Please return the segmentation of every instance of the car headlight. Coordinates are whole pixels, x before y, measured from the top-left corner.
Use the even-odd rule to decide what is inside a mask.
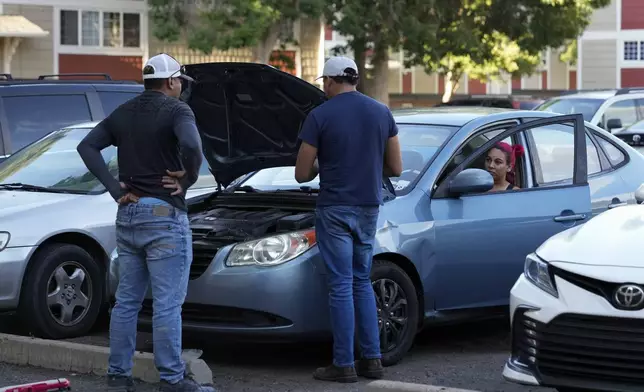
[[[231,267],[236,266],[246,266],[250,265],[271,266],[282,264],[289,261],[302,254],[314,246],[316,242],[315,231],[311,229],[307,230],[276,235],[271,236],[238,244],[233,247],[226,260],[226,265]]]
[[[524,274],[529,281],[546,292],[558,298],[558,293],[551,274],[548,263],[547,263],[534,254],[530,254],[526,258],[524,266]]]
[[[0,251],[4,250],[8,245],[10,238],[10,233],[6,232],[0,231]]]

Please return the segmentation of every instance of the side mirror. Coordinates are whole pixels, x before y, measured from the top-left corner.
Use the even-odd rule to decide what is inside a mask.
[[[622,119],[616,118],[611,118],[613,119],[609,119],[606,124],[606,129],[607,131],[611,131],[614,129],[619,129],[623,128],[623,126],[621,120]]]
[[[644,184],[642,184],[635,192],[635,198],[638,204],[643,204],[644,202]]]
[[[456,175],[449,185],[449,191],[452,195],[459,196],[472,193],[483,193],[488,191],[493,188],[494,184],[493,178],[489,172],[481,169],[470,168],[462,171]]]

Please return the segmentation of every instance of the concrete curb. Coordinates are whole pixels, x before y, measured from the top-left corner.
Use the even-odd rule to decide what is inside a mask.
[[[92,374],[102,376],[106,374],[108,365],[109,348],[105,347],[61,341],[47,340],[7,334],[0,334],[0,362],[18,365],[26,365],[68,372]],[[159,375],[154,363],[153,353],[142,352],[136,351],[134,359],[133,377],[142,381],[150,383],[159,383]],[[198,358],[203,354],[200,350],[188,350],[181,354],[186,363],[188,373],[192,374],[195,380],[200,383],[213,383],[212,372],[204,361]]]
[[[393,392],[479,392],[477,391],[460,389],[429,385],[416,384],[392,381],[380,380],[368,383],[365,392],[380,392],[384,391]]]

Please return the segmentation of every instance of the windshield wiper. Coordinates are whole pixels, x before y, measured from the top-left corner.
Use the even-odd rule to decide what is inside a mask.
[[[7,183],[5,184],[0,184],[0,189],[11,190],[20,190],[41,192],[56,193],[72,193],[66,190],[60,189],[54,189],[46,187],[40,186],[21,183]]]
[[[242,185],[244,186],[235,187],[230,189],[231,192],[235,192],[239,191],[251,193],[259,192],[259,190],[249,185]]]
[[[309,186],[300,186],[302,187],[291,189],[278,189],[275,191],[280,192],[293,192],[312,193],[319,193],[319,188],[313,188]]]

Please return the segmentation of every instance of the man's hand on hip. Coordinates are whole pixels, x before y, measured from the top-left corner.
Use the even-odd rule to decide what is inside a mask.
[[[175,189],[171,194],[173,196],[181,194],[185,191],[184,190],[180,182],[181,178],[183,178],[186,172],[184,171],[172,171],[166,170],[167,176],[162,177],[162,181],[164,185],[164,188]]]
[[[117,200],[117,203],[121,205],[138,202],[139,198],[139,197],[130,192],[127,192]],[[120,183],[121,189],[126,190],[128,189],[128,187],[125,183],[121,182]]]

